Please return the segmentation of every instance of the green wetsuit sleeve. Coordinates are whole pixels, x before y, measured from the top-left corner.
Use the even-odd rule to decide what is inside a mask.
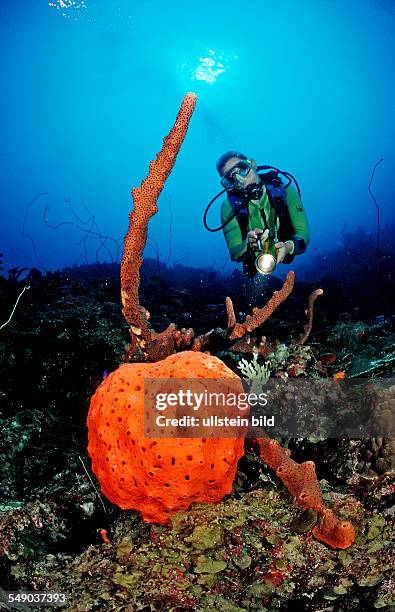
[[[229,220],[233,213],[228,199],[223,202],[221,209],[221,225],[227,224],[223,228],[224,235],[231,258],[234,261],[240,261],[247,252],[247,241],[242,239],[242,236],[239,224],[235,216],[227,223],[225,223]]]
[[[294,231],[295,237],[302,238],[307,246],[310,241],[310,233],[308,221],[303,205],[296,189],[292,184],[286,189],[287,197],[287,201],[290,218]]]

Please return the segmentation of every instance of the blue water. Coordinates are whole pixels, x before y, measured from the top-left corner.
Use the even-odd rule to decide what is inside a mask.
[[[127,227],[132,202],[130,190],[146,176],[148,166],[172,125],[185,91],[194,91],[199,95],[196,110],[174,169],[159,199],[159,214],[151,221],[146,255],[168,261],[232,270],[222,233],[210,234],[203,228],[202,217],[206,204],[220,189],[214,163],[225,150],[238,148],[262,164],[271,164],[296,174],[313,233],[310,247],[299,261],[340,243],[344,219],[349,231],[361,226],[368,232],[376,232],[376,209],[367,189],[375,162],[384,157],[376,172],[372,189],[380,206],[382,227],[394,222],[394,47],[395,4],[389,0],[231,1],[214,2],[97,0],[55,0],[49,1],[9,0],[0,7],[2,94],[0,98],[1,120],[0,248],[6,266],[40,266],[47,270],[72,264],[115,259]],[[211,225],[219,225],[219,201],[208,218]],[[101,242],[89,229],[118,240]],[[30,207],[28,202],[43,193]]]

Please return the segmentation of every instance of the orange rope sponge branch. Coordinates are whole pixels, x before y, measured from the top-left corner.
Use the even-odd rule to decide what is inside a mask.
[[[236,323],[230,335],[230,339],[237,339],[252,331],[264,323],[273,313],[287,298],[293,290],[295,275],[293,271],[289,271],[282,288],[278,291],[274,292],[272,297],[263,308],[253,308],[253,314],[247,316],[244,323]],[[229,311],[229,304],[228,306],[228,313]]]
[[[124,244],[124,251],[121,266],[121,294],[124,316],[129,325],[133,326],[144,344],[149,338],[149,334],[146,315],[139,304],[138,293],[140,282],[140,269],[142,262],[142,257],[147,238],[147,229],[149,220],[157,211],[157,200],[175,163],[177,155],[185,138],[191,117],[195,107],[197,98],[196,94],[190,92],[185,95],[173,127],[170,132],[164,139],[163,147],[156,157],[150,164],[148,176],[142,182],[140,186],[132,190],[132,195],[134,202],[134,208],[129,215],[129,225]]]
[[[299,464],[290,458],[290,451],[281,447],[277,441],[267,438],[257,438],[258,445],[261,459],[272,468],[299,505],[305,509],[310,508],[316,510],[320,518],[318,523],[313,530],[313,535],[319,540],[334,548],[346,549],[354,543],[355,537],[354,529],[350,522],[338,520],[331,510],[325,507],[315,469],[314,463],[310,461]]]
[[[318,288],[310,294],[309,299],[308,306],[306,312],[308,319],[303,331],[298,340],[297,344],[302,345],[306,342],[311,332],[313,323],[314,308],[314,304],[317,298],[324,293],[322,289]]]

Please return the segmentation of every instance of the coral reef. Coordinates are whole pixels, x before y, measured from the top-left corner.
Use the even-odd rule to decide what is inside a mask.
[[[282,290],[278,279],[271,279],[270,292],[280,290],[269,300],[271,312],[265,303],[239,324],[230,297],[222,306],[230,286],[237,291],[237,277],[213,283],[211,272],[183,269],[168,279],[148,278],[149,309],[159,310],[152,316],[139,304],[141,254],[146,238],[146,224],[156,209],[155,189],[161,189],[166,178],[157,174],[153,185],[143,182],[131,213],[127,259],[123,262],[122,302],[128,326],[121,322],[117,284],[107,278],[84,284],[84,274],[30,274],[29,309],[18,309],[0,336],[0,415],[2,418],[1,470],[2,503],[0,503],[0,572],[8,589],[54,590],[69,592],[68,610],[335,610],[338,612],[394,606],[392,510],[389,507],[393,497],[393,438],[376,437],[370,440],[289,440],[289,450],[262,436],[256,442],[269,471],[252,452],[243,452],[243,438],[215,440],[142,438],[143,378],[154,375],[190,376],[193,371],[204,380],[219,374],[240,385],[238,377],[217,358],[199,350],[221,351],[236,369],[239,352],[253,353],[257,371],[263,374],[268,366],[257,361],[270,354],[270,370],[275,379],[330,378],[337,368],[348,378],[352,351],[366,351],[366,363],[354,373],[390,372],[394,364],[381,356],[391,347],[391,332],[380,327],[367,355],[366,337],[372,338],[374,326],[364,323],[350,331],[350,323],[344,323],[355,343],[345,348],[343,331],[336,331],[328,344],[330,335],[323,325],[320,332],[325,341],[305,347],[312,325],[313,298],[309,302],[306,327],[298,339],[286,345],[251,335],[269,316],[279,318],[275,327],[280,339],[288,338],[299,317],[291,307],[288,319],[271,306],[284,308],[287,298],[279,299],[291,287],[288,276]],[[125,512],[101,499],[84,465],[85,435],[83,419],[92,389],[98,388],[91,401],[89,436],[94,465],[106,495],[121,507],[125,497],[146,520],[167,523],[163,526],[143,524],[138,514]],[[0,278],[1,309],[13,304],[20,290],[19,270],[8,276],[7,286]],[[199,317],[202,335],[197,338],[193,329],[177,329],[173,313],[177,311],[177,323]],[[177,125],[180,146],[193,110],[194,99]],[[127,350],[129,360],[153,362],[125,364],[117,369],[128,330],[132,340]],[[390,388],[382,401],[383,411],[391,410],[394,390]],[[227,314],[227,328],[203,332]],[[148,327],[154,322],[169,325],[159,334]],[[342,384],[336,385],[333,402],[342,397]],[[336,491],[323,480],[317,483],[325,472]],[[313,287],[304,287],[300,305]],[[240,338],[230,338],[236,325]],[[182,276],[193,279],[186,288]],[[300,516],[294,500],[304,509]],[[163,472],[172,480],[164,483]]]
[[[219,328],[213,329],[206,333],[201,335],[194,339],[192,346],[192,350],[201,351],[222,350],[227,349],[238,352],[261,352],[261,354],[267,354],[269,348],[262,337],[258,350],[248,334],[263,324],[279,307],[286,299],[292,291],[294,284],[294,274],[291,270],[287,275],[282,287],[279,291],[275,291],[269,301],[261,308],[254,307],[251,315],[247,315],[244,322],[240,323],[236,321],[233,304],[230,296],[226,297],[225,304],[227,315],[228,326],[226,330]]]
[[[166,522],[169,514],[188,507],[195,500],[220,500],[229,490],[229,476],[233,478],[236,468],[236,457],[240,459],[240,439],[235,440],[229,450],[229,440],[216,441],[222,458],[219,462],[211,445],[207,445],[202,465],[192,465],[187,475],[187,493],[183,494],[179,484],[183,476],[187,444],[176,438],[165,443],[156,439],[149,446],[150,454],[142,444],[143,436],[143,395],[147,393],[143,379],[150,375],[154,378],[217,377],[226,371],[226,365],[217,359],[214,365],[211,356],[202,355],[197,363],[188,352],[178,354],[168,362],[164,357],[192,339],[194,330],[181,330],[181,337],[172,323],[162,334],[151,334],[147,324],[149,313],[138,303],[139,273],[149,220],[157,210],[156,201],[183,142],[196,101],[195,94],[186,94],[174,126],[164,141],[163,149],[151,164],[148,176],[140,188],[133,190],[135,209],[131,212],[121,271],[123,313],[146,359],[156,362],[155,366],[142,367],[136,364],[121,367],[102,383],[92,399],[87,422],[89,433],[89,453],[92,458],[92,466],[105,495],[123,508],[139,509],[145,521]],[[355,536],[352,525],[337,520],[330,509],[324,509],[313,462],[309,462],[299,465],[289,458],[288,454],[276,441],[258,440],[261,458],[273,468],[304,508],[312,508],[320,513],[320,523],[314,529],[315,536],[333,547],[346,548],[353,543]],[[227,334],[230,341],[239,339],[263,324],[290,294],[294,286],[294,272],[288,272],[281,291],[275,291],[263,309],[254,308],[243,324],[237,323],[230,297],[226,301],[228,324],[234,324]],[[323,291],[319,289],[309,296],[308,321],[298,343],[303,344],[311,331],[314,301]],[[214,467],[213,479],[208,479],[209,491],[204,486],[204,465],[210,462]],[[193,342],[193,351],[202,351],[210,334]],[[194,443],[201,451],[203,439],[195,438]],[[154,456],[158,451],[163,464],[156,464]],[[232,471],[225,465],[227,455],[230,460]],[[177,444],[179,448],[179,457],[174,449]],[[200,451],[195,458],[202,457]]]
[[[309,533],[293,533],[295,511],[284,492],[274,490],[272,485],[266,484],[263,488],[245,494],[239,499],[229,499],[215,505],[195,504],[189,511],[174,514],[168,527],[152,527],[149,534],[142,538],[133,516],[124,515],[115,522],[110,544],[93,545],[76,558],[65,555],[38,563],[33,571],[33,579],[37,587],[69,592],[69,610],[84,611],[102,608],[109,610],[151,609],[160,610],[196,610],[203,612],[210,610],[241,612],[252,610],[283,610],[296,609],[317,612],[325,608],[345,612],[350,610],[389,609],[395,596],[391,574],[394,562],[391,541],[393,534],[390,520],[364,509],[362,505],[350,496],[340,496],[325,490],[325,497],[330,498],[342,520],[350,520],[358,526],[358,535],[353,548],[343,551],[334,551],[314,541]]]
[[[270,468],[266,468],[255,453],[247,450],[240,460],[231,497],[215,505],[195,506],[181,515],[184,520],[170,530],[143,523],[136,512],[121,510],[96,493],[80,461],[87,463],[84,420],[90,396],[108,371],[113,371],[120,363],[129,328],[123,321],[119,301],[119,268],[115,266],[74,268],[36,278],[29,293],[29,307],[19,308],[0,336],[0,406],[2,430],[0,488],[0,538],[3,542],[0,569],[3,589],[12,590],[61,588],[70,593],[70,609],[89,610],[99,606],[109,609],[156,607],[168,610],[186,594],[180,587],[180,573],[173,570],[174,553],[186,547],[185,577],[192,586],[196,609],[278,609],[285,612],[291,608],[318,611],[333,606],[337,611],[387,609],[394,604],[393,583],[387,559],[391,560],[391,527],[394,486],[393,474],[379,474],[376,461],[391,448],[383,441],[297,439],[287,442],[296,461],[314,460],[318,477],[327,479],[335,489],[330,492],[326,482],[319,480],[323,497],[340,519],[352,522],[357,532],[355,544],[345,551],[332,550],[310,536],[315,521],[300,520],[299,509]],[[322,297],[310,346],[279,345],[271,358],[273,374],[288,375],[288,383],[306,377],[329,377],[338,365],[322,366],[321,356],[335,352],[340,360],[345,348],[357,365],[360,351],[370,350],[370,359],[379,358],[391,340],[391,326],[374,328],[365,321],[365,339],[356,343],[354,350],[347,346],[340,333],[332,334],[333,324],[324,326],[321,321],[330,315],[331,303]],[[160,280],[151,281],[151,265],[142,273],[144,302],[154,305],[161,293],[156,324],[164,327],[168,316],[181,325],[185,310],[202,330],[206,324],[206,303],[218,304],[217,319],[226,326],[222,304],[231,285],[238,296],[235,279],[218,277],[213,286],[206,282],[210,272],[197,269],[163,271]],[[274,316],[267,331],[288,339],[304,310],[307,295],[313,288],[297,283],[291,297]],[[194,532],[212,533],[212,523],[222,525],[225,536],[223,544],[199,553],[186,538]],[[293,568],[280,585],[268,583],[269,576],[276,582],[281,570],[271,566],[277,543],[283,552],[292,550]],[[22,285],[0,277],[2,320],[6,319]],[[218,554],[229,555],[226,568],[214,574],[194,572],[198,553],[208,558],[204,569],[208,570]],[[127,561],[116,556],[122,540],[127,540],[132,547]],[[221,356],[237,373],[237,354],[229,352]],[[116,572],[126,576],[130,586],[125,587],[111,581]],[[106,528],[111,545],[104,543],[99,530]],[[267,531],[254,533],[256,524],[265,524]],[[183,296],[184,303],[174,307],[175,296]],[[264,492],[245,495],[263,486]],[[139,582],[133,583],[137,572],[141,572]],[[249,565],[244,570],[233,561]],[[188,295],[195,296],[187,307]],[[340,398],[342,386],[335,386]],[[255,510],[250,507],[256,494]],[[241,545],[240,559],[235,553]]]
[[[270,362],[262,364],[258,364],[258,354],[254,353],[252,361],[248,361],[245,359],[240,360],[237,366],[241,371],[245,379],[259,382],[260,386],[265,384],[265,383],[270,377]]]
[[[395,472],[395,438],[388,438],[381,437],[363,440],[359,450],[359,460],[356,466],[356,470],[368,478]]]

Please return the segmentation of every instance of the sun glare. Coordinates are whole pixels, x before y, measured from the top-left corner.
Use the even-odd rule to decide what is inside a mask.
[[[230,57],[225,57],[223,53],[207,48],[203,54],[199,57],[197,61],[189,60],[184,61],[183,64],[179,65],[178,69],[185,74],[193,81],[203,81],[211,85],[217,82],[218,78],[229,69],[232,60],[237,60],[237,56]]]
[[[82,9],[86,9],[86,5],[84,0],[49,0],[49,7],[54,8],[62,13],[64,17],[68,17],[75,16],[75,11]]]
[[[223,61],[222,55],[218,55],[218,57],[216,57],[215,51],[208,49],[208,55],[199,58],[200,64],[193,70],[192,75],[193,79],[198,80],[205,81],[210,84],[215,83],[219,75],[225,72],[225,67]]]

